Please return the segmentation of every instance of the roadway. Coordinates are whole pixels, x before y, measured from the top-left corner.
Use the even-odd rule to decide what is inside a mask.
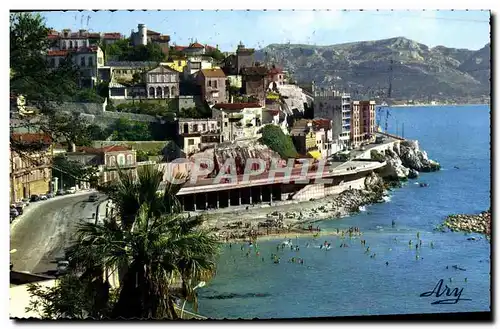
[[[11,224],[10,233],[10,250],[17,250],[9,255],[14,266],[13,270],[20,271],[26,271],[38,274],[52,274],[56,269],[56,258],[64,256],[64,249],[70,245],[72,240],[72,235],[75,231],[77,223],[81,220],[92,221],[92,214],[96,212],[98,204],[104,200],[102,194],[98,202],[88,202],[89,195],[96,192],[81,192],[75,195],[57,197],[44,201],[33,203],[26,207],[24,213]]]

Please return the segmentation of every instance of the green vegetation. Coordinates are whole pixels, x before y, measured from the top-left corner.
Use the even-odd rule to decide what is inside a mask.
[[[207,52],[206,55],[212,57],[216,62],[220,62],[224,61],[225,57],[223,53],[218,49],[214,49],[214,50]]]
[[[385,160],[385,156],[376,150],[372,150],[371,149],[370,154],[371,159],[380,162],[384,162]]]
[[[192,118],[197,119],[206,118],[210,118],[212,114],[210,108],[207,106],[197,106],[199,107],[185,108],[179,111],[179,117],[182,118]]]
[[[136,155],[137,161],[148,161],[150,156],[160,156],[164,154],[162,152],[163,148],[164,147],[159,147],[149,150],[136,150]]]
[[[175,105],[176,105],[174,101],[169,101],[168,103],[164,104],[153,102],[143,102],[125,103],[114,106],[113,110],[117,112],[125,112],[143,114],[156,116],[169,117],[174,117],[176,112]]]
[[[160,46],[154,43],[150,43],[145,46],[142,45],[138,46],[132,46],[129,39],[124,39],[118,40],[113,44],[107,45],[102,44],[100,45],[105,55],[106,60],[133,61],[146,61],[161,62],[166,60],[165,54],[163,52]]]
[[[107,95],[105,96],[100,95],[104,92],[104,87],[99,87],[101,88],[100,90],[89,88],[85,88],[77,90],[75,92],[73,100],[74,102],[91,103],[103,103]]]
[[[52,102],[60,103],[66,101],[72,101],[77,90],[78,72],[71,60],[67,60],[56,69],[49,68],[45,52],[50,44],[47,37],[49,30],[40,14],[29,13],[11,13],[10,18],[10,92],[15,95],[23,95],[26,101],[26,105],[37,109],[40,115],[36,124],[26,119],[19,119],[15,126],[45,133],[55,139],[63,139],[70,143],[80,145],[88,143],[88,132],[86,128],[88,123],[71,114],[55,111],[58,105]],[[34,145],[32,150],[26,144],[11,140],[10,145],[11,150],[17,152],[26,159],[35,161],[32,155],[37,151],[38,145]],[[10,127],[12,135],[14,128],[12,124]]]
[[[64,155],[59,155],[53,158],[52,174],[54,177],[58,177],[62,179],[62,183],[66,186],[74,186],[80,182],[78,181],[83,181],[90,182],[92,186],[96,187],[98,179],[98,172],[97,168],[93,167],[88,167],[80,163],[80,162],[68,160]]]
[[[173,302],[177,296],[191,302],[197,310],[197,300],[194,288],[200,281],[209,279],[215,271],[215,263],[219,250],[219,244],[211,233],[201,228],[203,218],[197,217],[186,218],[180,215],[181,209],[178,201],[175,196],[182,185],[167,185],[163,194],[157,193],[164,174],[154,166],[144,166],[138,169],[138,180],[119,170],[120,179],[103,190],[116,206],[118,211],[100,224],[85,222],[79,224],[73,245],[66,250],[66,257],[70,261],[69,274],[58,280],[57,288],[43,289],[33,284],[30,289],[32,296],[39,296],[39,301],[31,301],[28,309],[37,312],[45,318],[70,318],[77,319],[91,316],[95,319],[137,318],[174,319],[179,318]],[[107,274],[115,271],[123,275],[120,281],[120,287],[114,292],[110,287]],[[176,278],[181,284],[183,288],[175,294],[172,284]]]
[[[271,149],[279,154],[283,159],[294,158],[298,156],[298,154],[292,140],[290,136],[285,135],[281,129],[281,128],[275,125],[266,125],[262,130],[262,137],[260,141]]]
[[[136,122],[125,118],[120,118],[115,121],[108,129],[108,131],[111,131],[111,140],[118,141],[130,140],[133,141],[144,141],[153,140],[149,126],[147,123],[140,122]]]

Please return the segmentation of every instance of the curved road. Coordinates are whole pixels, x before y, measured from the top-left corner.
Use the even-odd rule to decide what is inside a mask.
[[[96,213],[98,204],[105,199],[102,194],[97,202],[88,202],[89,195],[96,192],[85,192],[74,195],[58,197],[45,201],[37,202],[29,205],[21,216],[12,223],[10,230],[10,250],[17,249],[10,256],[15,270],[41,274],[48,274],[56,269],[56,257],[64,257],[64,249],[69,246],[79,220],[92,221],[92,214]]]

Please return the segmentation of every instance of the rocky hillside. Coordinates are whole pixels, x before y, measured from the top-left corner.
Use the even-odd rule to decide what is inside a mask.
[[[451,100],[458,98],[473,98],[490,97],[490,44],[477,51],[450,48],[439,46],[433,48],[402,37],[382,40],[358,42],[328,46],[321,46],[290,44],[272,44],[257,52],[257,60],[277,63],[289,71],[298,83],[309,83],[314,80],[317,86],[334,86],[339,89],[349,90],[353,96],[366,96],[388,98],[389,81],[392,81],[391,98],[401,100],[428,100],[432,99]]]

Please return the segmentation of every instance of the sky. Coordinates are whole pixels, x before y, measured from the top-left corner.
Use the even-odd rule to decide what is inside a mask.
[[[191,40],[219,47],[222,51],[234,51],[241,40],[245,46],[259,49],[273,43],[296,43],[318,45],[330,45],[351,42],[383,39],[402,36],[432,47],[440,45],[448,47],[476,50],[481,48],[490,41],[489,11],[386,11],[341,11],[337,10],[307,11],[206,11],[101,11],[43,12],[47,25],[57,30],[68,28],[75,30],[82,28],[98,32],[120,32],[128,37],[132,29],[136,31],[138,23],[144,23],[151,30],[170,35],[172,44],[187,45]]]

